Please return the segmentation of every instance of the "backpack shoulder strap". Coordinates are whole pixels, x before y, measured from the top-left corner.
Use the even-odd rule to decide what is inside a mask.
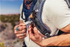
[[[34,17],[33,21],[35,24],[38,30],[44,35],[48,38],[49,36],[50,38],[50,30],[46,27],[42,21],[41,16],[42,16],[42,12],[43,6],[46,0],[41,0],[41,3],[40,0],[39,1],[40,5],[39,3],[40,6],[39,6],[38,5],[37,3],[37,5],[35,8],[34,10],[39,9],[39,10],[35,15],[35,19]],[[37,9],[37,6],[38,6],[38,7]]]
[[[65,0],[69,8],[70,8],[70,0]]]
[[[37,10],[38,9],[39,11],[40,5],[43,0],[37,0],[37,1],[33,9],[33,10]]]

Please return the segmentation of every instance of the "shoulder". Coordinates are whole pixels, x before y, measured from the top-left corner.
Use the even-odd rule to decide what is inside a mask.
[[[62,0],[46,0],[46,2],[45,0],[46,4],[51,5],[55,4],[54,5],[58,4],[56,5],[61,4],[65,5],[66,3],[66,1]]]
[[[61,14],[63,16],[66,12],[70,12],[69,10],[70,10],[68,7],[67,3],[63,0],[46,0],[44,6],[48,12],[49,13],[57,14],[57,15]]]
[[[70,24],[69,20],[70,22],[70,9],[68,7],[67,3],[63,0],[46,0],[45,4],[44,5],[43,11],[46,16],[47,16],[48,20],[52,23],[59,29],[60,29],[68,25],[69,24]]]

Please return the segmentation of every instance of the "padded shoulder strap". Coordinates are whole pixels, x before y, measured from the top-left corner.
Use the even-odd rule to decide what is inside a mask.
[[[43,0],[37,0],[36,4],[35,5],[33,10],[37,10],[38,9],[39,11],[40,5]]]
[[[35,19],[34,17],[33,21],[35,24],[37,28],[41,33],[47,37],[50,37],[50,30],[46,27],[42,21],[41,17],[42,15],[42,11],[44,4],[46,0],[43,0],[41,3],[39,9],[38,7],[39,10],[40,11],[35,14]],[[36,9],[35,8],[35,10],[36,10]]]
[[[70,8],[70,0],[65,0],[69,8]]]

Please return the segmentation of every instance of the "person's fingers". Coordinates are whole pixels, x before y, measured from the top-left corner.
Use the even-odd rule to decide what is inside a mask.
[[[14,33],[17,34],[26,33],[26,30],[25,29],[21,31],[16,31],[16,29]]]
[[[16,28],[20,25],[18,25],[14,27],[14,33],[17,34],[18,32],[17,33]]]
[[[17,34],[15,35],[19,38],[20,37],[25,37],[27,36],[27,33],[24,33],[24,36],[21,34]]]
[[[18,24],[21,26],[26,26],[26,24],[22,23]]]
[[[29,37],[31,40],[35,40],[35,38],[31,30],[31,28],[29,28],[28,32],[29,30]]]
[[[14,27],[14,30],[16,30],[16,28],[20,25],[18,25]]]
[[[26,29],[26,26],[19,26],[19,29],[20,31]]]
[[[35,26],[33,30],[34,30],[35,39],[36,37],[38,40],[39,36],[38,30]]]
[[[29,28],[30,32],[29,30],[29,35],[31,36],[28,36],[32,38],[34,36],[37,40],[39,37],[38,31],[36,27],[32,28],[30,24]],[[33,32],[32,30],[33,28]]]
[[[20,36],[22,37],[18,37],[19,39],[23,39],[27,36]]]
[[[35,26],[33,29],[35,35],[38,35],[38,30]]]
[[[35,27],[35,24],[32,24],[28,27],[31,28]]]
[[[18,31],[20,30],[20,31],[27,28],[25,27],[27,26],[22,26],[18,25],[14,27],[14,30]],[[16,29],[17,29],[18,30],[16,30]]]
[[[29,30],[29,37],[33,36],[32,31],[31,33],[31,28],[29,28],[28,32]]]
[[[14,33],[17,34],[18,34],[18,31],[14,30]]]
[[[22,23],[20,23],[20,24],[14,27],[14,30],[16,30],[17,26],[20,30],[26,28],[26,24]]]
[[[26,33],[26,29],[25,29],[21,31],[18,31],[19,34],[24,33]]]

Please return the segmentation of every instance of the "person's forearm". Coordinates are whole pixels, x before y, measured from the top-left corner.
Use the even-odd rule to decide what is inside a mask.
[[[40,46],[70,46],[70,34],[63,34],[58,36],[57,36],[46,39],[43,40],[41,44],[43,44]]]
[[[66,33],[70,33],[70,24],[65,27],[61,29],[60,30]]]

